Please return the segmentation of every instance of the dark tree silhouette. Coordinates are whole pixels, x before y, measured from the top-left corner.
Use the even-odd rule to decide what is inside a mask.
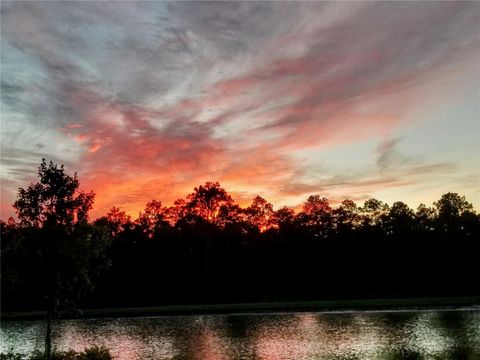
[[[347,199],[342,202],[338,208],[333,210],[334,222],[334,226],[337,234],[341,234],[353,231],[353,230],[359,226],[360,216],[359,218],[358,209],[355,203],[351,199]]]
[[[428,207],[424,204],[423,203],[419,205],[415,214],[416,220],[416,225],[417,229],[423,232],[427,232],[427,233],[434,230],[434,226],[433,222],[436,215],[434,209],[430,207]]]
[[[449,192],[450,193],[445,194],[436,202],[434,202],[434,206],[438,214],[436,224],[437,228],[442,230],[445,236],[452,237],[458,237],[463,230],[462,227],[462,217],[468,217],[468,214],[472,212],[472,205],[466,201],[465,197],[457,194]]]
[[[274,211],[272,217],[270,218],[269,225],[276,228],[280,231],[287,231],[294,226],[295,218],[295,214],[294,210],[290,208],[285,206],[276,211]]]
[[[246,221],[254,228],[259,231],[264,231],[268,229],[270,224],[270,220],[273,214],[273,206],[268,201],[261,197],[257,195],[253,200],[251,205],[245,209],[244,213],[246,214]]]
[[[410,231],[414,229],[414,222],[413,224],[415,213],[405,203],[401,202],[395,202],[389,210],[383,217],[383,223],[384,229],[387,235],[392,235],[400,239],[405,239]]]
[[[108,213],[104,216],[96,220],[94,224],[105,226],[109,231],[111,236],[114,237],[132,225],[131,217],[124,212],[126,211],[122,211],[117,207],[112,207]]]
[[[326,239],[330,230],[332,227],[332,208],[330,207],[328,199],[322,198],[318,195],[310,195],[308,198],[303,207],[303,211],[299,215],[304,227],[312,234],[315,239]]]
[[[75,293],[86,294],[93,277],[87,269],[98,268],[98,263],[113,265],[97,280],[95,291],[79,303],[84,307],[143,306],[178,303],[302,300],[349,298],[470,295],[480,295],[477,260],[480,249],[480,217],[464,197],[454,193],[444,194],[431,208],[421,204],[415,212],[402,202],[395,202],[390,206],[376,199],[368,199],[360,208],[351,200],[345,200],[335,207],[325,198],[319,195],[309,196],[298,214],[288,206],[277,210],[265,199],[257,195],[250,206],[241,208],[218,182],[209,182],[195,188],[192,193],[167,208],[159,201],[151,200],[135,220],[116,207],[90,225],[87,216],[93,195],[78,193],[78,180],[65,174],[61,168],[43,163],[40,170],[45,179],[20,193],[16,204],[21,222],[1,222],[2,289],[2,308],[26,308],[22,299],[29,299],[33,308],[40,304],[38,297],[31,296],[44,290],[39,280],[48,274],[58,299],[73,289],[86,289]],[[103,259],[105,239],[103,234],[108,234],[112,240]],[[47,187],[64,181],[65,186]],[[46,262],[45,258],[58,260]]]
[[[108,262],[103,256],[107,240],[103,229],[88,224],[88,213],[92,206],[94,197],[94,192],[86,193],[79,191],[79,181],[76,174],[72,176],[66,174],[63,165],[58,166],[52,162],[48,163],[43,159],[38,171],[40,182],[30,185],[27,189],[19,188],[18,197],[14,204],[16,210],[27,241],[35,240],[31,244],[39,257],[39,263],[45,268],[45,288],[48,299],[48,318],[45,348],[45,359],[51,359],[51,322],[58,305],[63,306],[68,305],[86,293],[93,289],[93,278],[100,267],[104,267]]]
[[[151,239],[160,229],[160,228],[168,226],[169,224],[167,220],[167,208],[163,207],[161,201],[152,200],[146,204],[145,211],[141,212],[137,221],[138,224],[148,235]]]
[[[466,212],[470,212],[473,208],[472,204],[468,203],[465,198],[465,196],[461,196],[458,194],[449,192],[449,193],[442,195],[440,199],[436,202],[434,202],[434,205],[438,211],[439,218],[444,219],[451,218],[455,218],[460,216]]]
[[[365,201],[363,207],[359,210],[363,215],[363,219],[364,225],[368,225],[373,226],[381,225],[382,216],[386,214],[389,210],[389,206],[381,201],[373,198],[372,198]]]
[[[218,182],[206,182],[205,185],[201,185],[195,188],[193,193],[188,196],[185,206],[187,214],[197,216],[213,224],[217,224],[217,220],[221,207],[233,204],[233,200],[229,194],[222,188]]]

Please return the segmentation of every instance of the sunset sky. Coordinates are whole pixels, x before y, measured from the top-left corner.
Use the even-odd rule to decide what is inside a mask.
[[[321,194],[334,204],[348,197],[360,204],[371,196],[390,203],[401,199],[415,209],[419,203],[430,204],[448,191],[459,192],[480,209],[480,2],[216,2],[1,2],[1,219],[14,214],[12,205],[18,188],[37,180],[36,172],[42,158],[64,164],[69,173],[78,172],[82,190],[94,190],[96,197],[92,218],[105,214],[114,204],[134,216],[153,198],[167,205],[206,181],[218,181],[240,204],[246,206],[257,193],[278,206],[298,206],[311,194]]]

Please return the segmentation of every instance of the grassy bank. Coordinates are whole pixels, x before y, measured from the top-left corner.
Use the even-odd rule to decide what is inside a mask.
[[[149,307],[108,308],[79,310],[76,314],[62,316],[66,318],[84,317],[82,318],[117,317],[151,316],[172,315],[205,314],[224,314],[258,312],[283,312],[306,311],[335,311],[358,310],[400,310],[438,308],[452,308],[470,306],[480,306],[480,297],[444,297],[440,298],[409,298],[341,300],[307,301],[273,302],[240,303],[230,304],[206,304],[184,305],[169,305]],[[1,320],[16,320],[41,319],[45,317],[45,311],[32,311],[24,312],[18,311],[16,312],[2,312]]]

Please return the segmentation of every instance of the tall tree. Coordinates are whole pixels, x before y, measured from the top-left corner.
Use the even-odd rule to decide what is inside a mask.
[[[449,192],[445,194],[436,202],[434,202],[434,207],[437,209],[439,218],[445,219],[460,217],[464,212],[472,211],[473,207],[471,203],[466,200],[465,196],[461,196],[456,193]]]
[[[292,209],[286,206],[284,206],[274,212],[270,220],[270,225],[279,229],[280,231],[285,230],[292,227],[294,223],[295,219],[295,211]]]
[[[76,301],[79,295],[83,295],[93,288],[93,279],[97,270],[108,263],[104,257],[104,251],[107,244],[107,236],[103,230],[88,223],[88,213],[93,204],[94,196],[93,192],[86,193],[79,190],[79,182],[76,172],[72,177],[66,173],[63,165],[59,166],[43,159],[38,170],[39,182],[26,188],[20,188],[14,206],[23,227],[31,229],[29,236],[35,237],[41,260],[45,267],[45,290],[47,297],[48,320],[45,347],[45,359],[51,359],[51,323],[57,308],[57,304],[63,305]]]
[[[413,210],[409,208],[407,204],[397,201],[392,206],[389,211],[384,217],[384,229],[387,235],[393,235],[397,237],[401,236],[405,236],[415,228],[414,220],[415,218],[415,214]]]
[[[140,213],[138,218],[136,222],[148,236],[150,239],[163,227],[168,227],[169,225],[166,215],[166,208],[162,206],[161,201],[153,200],[147,203],[144,211]]]
[[[332,208],[330,207],[328,199],[322,198],[318,195],[310,195],[303,206],[303,210],[298,216],[303,219],[304,225],[312,234],[317,239],[323,239],[327,237],[328,233],[331,229],[332,219]]]
[[[206,182],[205,184],[194,188],[194,192],[187,197],[187,201],[185,205],[189,214],[198,216],[211,223],[217,225],[217,219],[220,213],[221,206],[232,205],[233,200],[226,190],[222,188],[218,182]]]
[[[380,225],[382,218],[389,210],[389,206],[381,201],[373,198],[370,198],[364,202],[364,206],[359,210],[363,215],[363,225],[369,226],[367,225],[373,226]]]
[[[258,229],[258,231],[263,231],[267,230],[270,224],[270,220],[274,213],[272,204],[260,196],[257,195],[253,200],[251,205],[245,210],[245,215],[246,213],[248,223],[254,228]]]
[[[349,199],[345,199],[347,200],[343,200],[339,207],[333,210],[334,218],[334,222],[337,233],[342,233],[353,230],[358,225],[359,219],[358,210],[356,205],[354,201]]]
[[[421,203],[417,208],[415,215],[416,221],[416,225],[419,231],[428,233],[434,230],[434,225],[435,211],[432,207],[427,207],[425,204]]]

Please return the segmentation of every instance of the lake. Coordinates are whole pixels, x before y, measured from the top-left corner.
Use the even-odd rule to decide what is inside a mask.
[[[449,360],[480,360],[480,309],[465,309],[408,311],[366,311],[271,313],[220,315],[204,315],[68,320],[56,321],[54,331],[56,348],[81,350],[92,345],[106,346],[118,360],[174,359],[179,360],[241,360],[354,360],[422,359]],[[2,323],[0,353],[12,349],[17,352],[28,352],[43,346],[45,326],[41,321],[7,321]]]

